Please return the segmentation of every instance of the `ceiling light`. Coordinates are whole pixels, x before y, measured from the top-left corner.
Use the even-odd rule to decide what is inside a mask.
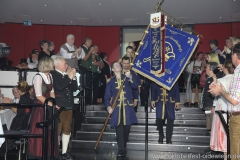
[[[46,7],[48,5],[45,4],[44,6]]]
[[[90,19],[86,18],[76,18],[75,21],[79,23],[90,23],[92,21]]]
[[[42,21],[44,20],[39,20]]]
[[[101,3],[98,4],[101,5]]]
[[[31,20],[32,19],[31,16],[27,15],[19,14],[15,16],[17,18],[23,20]]]
[[[124,22],[127,23],[138,23],[140,21],[136,19],[125,19]]]
[[[71,23],[73,23],[72,20]]]
[[[155,12],[148,12],[145,14],[153,14]]]
[[[178,21],[183,22],[189,22],[190,20],[190,18],[188,17],[180,17],[176,18]]]
[[[218,19],[217,17],[217,21],[222,21],[223,19],[223,17],[219,17]]]
[[[112,22],[114,20],[111,19],[110,21]]]
[[[240,13],[235,13],[237,14],[233,14],[231,17],[235,19],[240,19]]]

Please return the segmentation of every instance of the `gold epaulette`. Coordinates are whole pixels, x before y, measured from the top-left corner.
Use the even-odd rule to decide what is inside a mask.
[[[111,79],[112,78],[108,78],[106,83],[108,83]]]

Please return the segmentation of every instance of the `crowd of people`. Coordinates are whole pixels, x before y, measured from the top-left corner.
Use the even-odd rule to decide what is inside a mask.
[[[223,125],[218,115],[215,111],[225,111],[230,113],[230,121],[229,119],[230,127],[230,137],[231,159],[238,159],[237,156],[240,152],[238,148],[237,149],[239,138],[237,136],[239,132],[235,126],[239,123],[232,120],[238,119],[239,107],[239,77],[239,73],[240,43],[240,37],[227,37],[223,52],[219,49],[217,40],[210,40],[209,44],[211,52],[205,54],[205,55],[201,52],[197,53],[196,60],[192,60],[187,67],[186,70],[188,77],[186,77],[186,91],[185,106],[195,106],[200,108],[205,111],[206,117],[206,124],[207,134],[211,136],[209,152],[215,151],[224,153],[226,160],[227,158],[227,135]],[[225,123],[227,123],[227,114],[224,114]]]
[[[30,69],[37,68],[38,72],[33,79],[33,86],[28,85],[26,81],[20,81],[18,85],[13,90],[14,100],[3,96],[0,91],[1,103],[28,103],[43,104],[46,98],[51,97],[55,98],[56,102],[56,110],[63,107],[66,109],[59,116],[58,128],[55,134],[55,156],[58,156],[58,151],[60,135],[62,138],[62,152],[59,156],[62,159],[71,160],[71,156],[67,151],[68,146],[71,135],[74,103],[73,93],[78,89],[76,73],[78,69],[84,78],[80,85],[87,87],[85,90],[85,99],[86,105],[92,104],[94,105],[103,103],[111,117],[111,126],[116,128],[118,151],[117,156],[125,156],[131,125],[137,122],[136,114],[138,105],[143,106],[148,105],[149,90],[151,93],[151,106],[156,109],[156,122],[159,133],[158,143],[162,144],[165,137],[163,130],[164,120],[167,119],[166,136],[166,144],[172,144],[172,138],[175,115],[175,110],[180,109],[180,99],[178,83],[169,91],[132,71],[130,66],[133,62],[136,47],[135,43],[130,42],[121,58],[110,66],[107,60],[109,56],[104,52],[98,53],[98,46],[94,44],[91,38],[86,38],[84,42],[79,48],[74,45],[75,39],[74,35],[70,34],[66,36],[66,43],[61,46],[58,53],[54,55],[54,42],[43,40],[40,41],[41,52],[34,48],[28,59],[16,67],[23,69]],[[206,125],[207,133],[211,135],[210,146],[210,150],[223,152],[226,156],[227,150],[227,136],[219,117],[215,113],[216,110],[230,111],[230,127],[231,155],[238,154],[239,150],[237,148],[239,136],[234,133],[240,133],[237,129],[238,122],[240,93],[239,88],[240,41],[240,37],[230,37],[226,39],[226,46],[223,51],[218,48],[218,40],[212,40],[208,43],[212,51],[204,55],[202,52],[197,53],[196,60],[190,61],[186,69],[186,101],[185,106],[197,106],[206,112]],[[31,112],[29,128],[29,134],[42,134],[42,129],[36,127],[36,123],[43,121],[43,108],[39,107],[21,109],[12,107],[10,108],[18,115],[15,117],[11,126],[11,130],[19,130],[26,129],[26,122]],[[42,152],[42,138],[29,138],[28,143],[28,157],[34,159],[40,159]],[[111,108],[121,85],[123,85],[123,89],[118,98],[115,109]],[[15,140],[9,142],[9,148],[14,148]],[[50,101],[48,104],[51,109],[53,105]],[[24,123],[24,125],[19,125],[19,123]],[[227,122],[226,116],[224,117]]]

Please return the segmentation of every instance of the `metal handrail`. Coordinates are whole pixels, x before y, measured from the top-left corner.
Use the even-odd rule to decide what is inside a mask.
[[[228,124],[229,116],[228,112],[222,110],[218,110],[214,112],[219,116],[219,117],[226,133],[227,137],[227,159],[229,160],[231,159],[229,155],[230,155],[230,137]],[[223,114],[227,114],[227,120],[226,122],[223,116]]]

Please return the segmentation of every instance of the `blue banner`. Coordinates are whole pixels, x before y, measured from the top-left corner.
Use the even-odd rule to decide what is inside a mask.
[[[132,70],[141,75],[153,81],[159,85],[167,89],[167,90],[171,90],[172,87],[175,83],[184,69],[186,65],[193,53],[197,45],[199,40],[198,37],[170,26],[166,25],[165,40],[165,73],[160,76],[151,73],[152,65],[151,66],[152,60],[152,52],[151,48],[152,40],[151,34],[148,34],[145,39],[137,57],[136,58],[133,65]]]

